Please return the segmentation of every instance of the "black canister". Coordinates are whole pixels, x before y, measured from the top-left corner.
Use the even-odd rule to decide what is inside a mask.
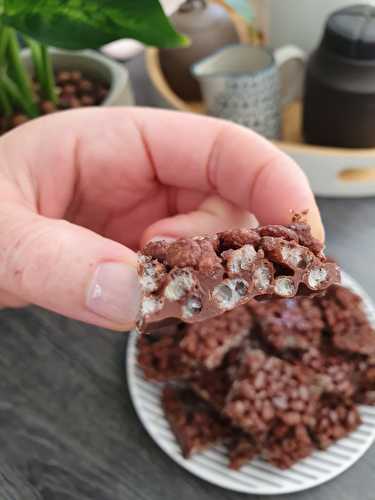
[[[334,12],[328,19],[320,45],[308,61],[305,83],[304,102],[303,129],[306,142],[319,145],[355,148],[375,147],[375,7],[368,5],[357,5]]]

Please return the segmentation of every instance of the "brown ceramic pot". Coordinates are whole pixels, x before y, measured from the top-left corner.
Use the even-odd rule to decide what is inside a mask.
[[[181,98],[187,101],[201,101],[201,95],[198,83],[191,74],[190,67],[196,62],[212,53],[219,48],[227,44],[239,42],[239,36],[227,11],[220,5],[202,0],[188,0],[180,8],[171,18],[174,25],[178,31],[188,35],[191,41],[191,45],[185,48],[163,49],[159,51],[160,64],[165,77],[173,91]]]

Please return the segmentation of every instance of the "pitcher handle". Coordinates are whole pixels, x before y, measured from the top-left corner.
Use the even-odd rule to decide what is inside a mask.
[[[305,51],[294,45],[287,45],[277,48],[274,52],[274,58],[277,66],[278,66],[280,74],[281,94],[281,99],[282,105],[286,105],[292,101],[302,97],[303,80],[304,74],[305,64],[307,56]],[[297,63],[288,72],[287,63],[293,60]]]

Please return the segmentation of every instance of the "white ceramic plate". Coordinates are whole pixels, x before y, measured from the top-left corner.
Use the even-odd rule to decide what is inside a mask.
[[[136,343],[137,333],[131,333],[127,353],[127,375],[129,388],[132,400],[139,418],[150,435],[159,446],[176,462],[189,471],[199,477],[214,484],[234,491],[259,495],[286,494],[305,490],[321,484],[332,479],[342,473],[357,461],[368,449],[375,440],[375,407],[365,406],[360,406],[360,411],[363,421],[362,425],[348,437],[341,440],[325,451],[317,451],[311,456],[286,471],[279,470],[260,459],[256,459],[238,471],[229,470],[226,466],[227,460],[222,448],[218,447],[197,455],[188,460],[184,459],[165,418],[160,403],[160,392],[163,385],[146,381],[136,363],[137,351]],[[343,284],[362,296],[366,310],[371,321],[375,327],[375,309],[369,297],[353,279],[344,273],[343,278]]]

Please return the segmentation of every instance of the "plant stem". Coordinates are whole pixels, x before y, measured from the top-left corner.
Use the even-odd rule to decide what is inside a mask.
[[[7,117],[11,116],[12,112],[12,108],[11,103],[6,93],[0,84],[0,104],[1,110],[4,116]]]
[[[0,31],[0,74],[5,73],[7,64],[6,57],[7,50],[9,37],[8,36],[8,29],[1,24]],[[11,102],[6,92],[2,86],[0,81],[0,107],[2,115],[7,119],[11,116],[13,111]],[[3,131],[5,124],[3,122],[1,131]]]
[[[23,98],[24,103],[23,108],[29,110],[28,114],[30,117],[34,116],[38,116],[38,109],[35,102],[31,86],[31,81],[27,72],[21,61],[20,52],[20,47],[17,38],[16,33],[13,29],[9,29],[9,40],[8,44],[10,68],[13,70],[15,82],[9,79],[13,85],[16,84],[17,89]]]
[[[58,99],[56,91],[56,87],[53,69],[52,60],[47,47],[44,43],[40,45],[41,51],[43,64],[44,68],[45,82],[45,86],[46,98],[51,101],[56,105],[58,104]]]
[[[2,77],[1,81],[4,89],[14,103],[22,109],[30,118],[34,118],[38,116],[38,112],[36,108],[35,104],[32,100],[31,105],[24,97],[24,96],[15,82],[12,81],[6,73]]]
[[[2,26],[0,29],[0,67],[3,68],[5,67],[7,63],[6,59],[6,55],[8,47],[9,37],[9,28]]]
[[[40,85],[44,88],[44,77],[43,62],[40,44],[28,37],[24,37],[25,41],[30,49],[36,78]]]

